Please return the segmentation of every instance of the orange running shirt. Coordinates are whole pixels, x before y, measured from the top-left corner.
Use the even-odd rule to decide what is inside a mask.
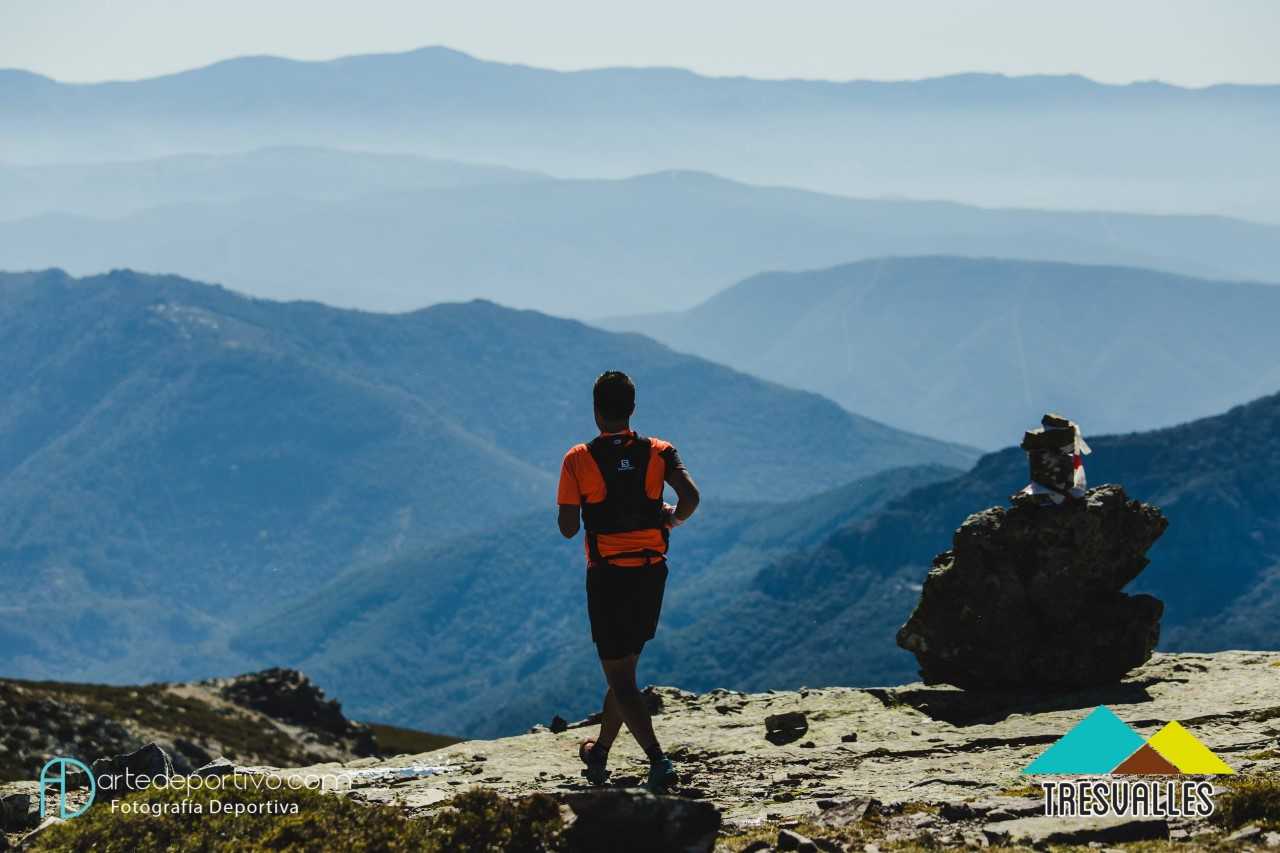
[[[601,503],[605,498],[606,489],[604,480],[586,444],[578,444],[571,448],[564,457],[557,494],[557,504],[579,506],[583,503]],[[610,555],[648,549],[665,554],[666,546],[661,531],[650,529],[626,533],[600,534],[596,539],[601,556],[608,559]],[[660,499],[663,494],[665,477],[669,466],[673,469],[681,466],[678,454],[670,443],[650,436],[651,454],[646,474],[645,490],[650,499]],[[612,564],[622,566],[644,566],[644,558],[621,558]],[[589,550],[584,537],[584,551]],[[589,553],[587,561],[590,566]]]

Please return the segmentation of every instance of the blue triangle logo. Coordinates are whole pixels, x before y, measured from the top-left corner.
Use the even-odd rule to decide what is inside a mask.
[[[1145,744],[1145,740],[1105,706],[1099,706],[1023,770],[1023,774],[1107,775]]]

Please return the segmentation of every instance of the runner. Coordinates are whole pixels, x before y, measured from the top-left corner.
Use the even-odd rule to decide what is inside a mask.
[[[560,532],[570,539],[585,525],[587,603],[592,633],[607,683],[599,735],[582,743],[579,751],[590,782],[601,785],[608,777],[607,755],[624,721],[649,760],[648,789],[659,793],[667,791],[679,780],[674,767],[661,748],[636,678],[636,665],[646,642],[655,636],[668,570],[666,556],[670,529],[689,519],[699,503],[699,492],[674,447],[661,439],[640,436],[629,426],[635,403],[635,385],[626,374],[611,370],[597,378],[593,391],[595,421],[601,433],[589,443],[574,445],[565,455],[558,490]],[[663,503],[664,483],[671,485],[677,496],[677,506]]]

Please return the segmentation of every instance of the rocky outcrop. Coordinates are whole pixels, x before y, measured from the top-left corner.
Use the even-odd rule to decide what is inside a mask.
[[[800,711],[788,711],[767,716],[764,721],[767,739],[772,743],[779,745],[787,744],[804,736],[808,730],[808,722],[805,714]]]
[[[103,800],[115,799],[135,790],[141,790],[156,781],[168,779],[174,775],[174,765],[168,753],[156,743],[151,743],[131,753],[94,760],[91,767],[97,786],[97,797]]]
[[[224,755],[243,765],[299,764],[330,760],[344,760],[376,754],[376,740],[367,726],[346,719],[339,706],[302,674],[288,670],[271,671],[200,683],[164,683],[129,686],[0,680],[0,781],[36,779],[43,763],[53,756],[75,757],[88,764],[99,758],[129,754],[153,742],[170,755],[175,772],[186,774]]]
[[[713,848],[721,823],[720,813],[712,803],[671,796],[657,796],[641,789],[600,789],[564,795],[561,800],[572,814],[565,835],[565,848],[570,851],[609,851],[643,853],[660,850],[675,853],[709,853]]]
[[[101,713],[88,702],[82,702],[38,684],[0,680],[0,780],[35,778],[42,764],[52,756],[65,755],[94,757],[130,751],[142,745],[141,739],[122,723]]]
[[[324,692],[305,675],[295,669],[272,668],[258,672],[242,675],[223,681],[214,682],[222,696],[235,704],[261,712],[275,719],[331,737],[334,742],[347,742],[351,751],[358,756],[374,755],[377,751],[373,736],[369,728],[346,718],[338,701],[325,698]]]
[[[1010,687],[1061,688],[1114,683],[1149,659],[1158,641],[1163,605],[1157,598],[1120,592],[1147,566],[1146,551],[1165,530],[1168,522],[1157,507],[1129,499],[1120,485],[1104,485],[1056,508],[1018,501],[1011,508],[996,507],[971,515],[955,533],[952,549],[937,556],[926,579],[919,604],[897,636],[897,644],[915,654],[923,681],[972,688]]]
[[[0,795],[0,838],[4,837],[3,833],[14,833],[33,828],[39,820],[39,810],[31,794],[24,791]]]
[[[1025,845],[1040,848],[1067,845],[1089,845],[1098,846],[1131,842],[1168,840],[1170,832],[1167,820],[1158,818],[1049,818],[1041,816],[1022,818],[988,824],[983,830],[990,843]]]

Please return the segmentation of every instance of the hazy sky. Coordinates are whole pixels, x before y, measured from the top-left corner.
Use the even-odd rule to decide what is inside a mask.
[[[565,69],[620,65],[671,65],[711,74],[780,77],[904,79],[975,70],[1016,74],[1076,72],[1111,83],[1153,78],[1195,87],[1218,82],[1280,82],[1280,0],[878,0],[650,0],[626,3],[609,0],[467,0],[463,2],[373,0],[0,0],[0,67],[25,68],[67,81],[138,78],[184,69],[235,56],[266,53],[299,58],[328,58],[356,53],[389,52],[442,43],[485,58]]]

